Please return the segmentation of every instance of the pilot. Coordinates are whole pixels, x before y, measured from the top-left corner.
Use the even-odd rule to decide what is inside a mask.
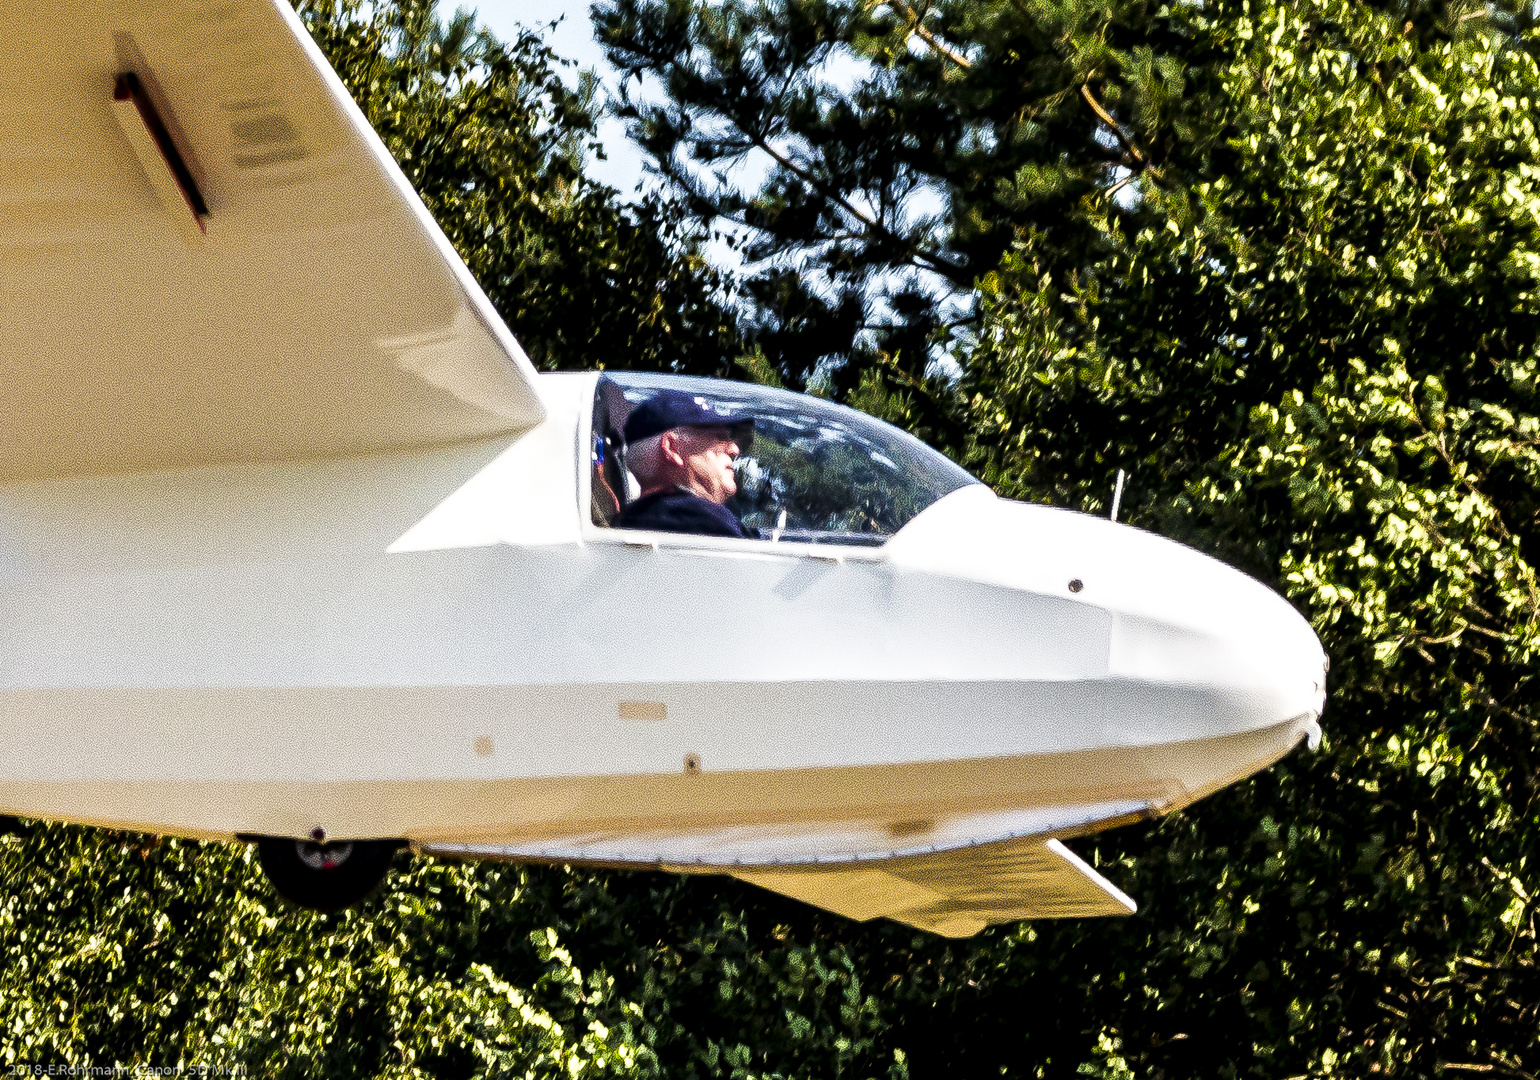
[[[753,419],[709,404],[702,398],[667,388],[655,394],[631,413],[624,426],[626,467],[638,480],[642,492],[613,520],[613,527],[741,538],[747,536],[741,522],[725,504],[737,490],[733,463],[753,440]]]

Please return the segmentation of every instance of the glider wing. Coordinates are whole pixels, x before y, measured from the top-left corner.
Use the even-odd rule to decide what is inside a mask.
[[[459,440],[527,429],[544,416],[532,366],[285,0],[62,0],[51,5],[12,5],[0,21],[5,90],[0,111],[0,482],[229,462],[308,458]]]

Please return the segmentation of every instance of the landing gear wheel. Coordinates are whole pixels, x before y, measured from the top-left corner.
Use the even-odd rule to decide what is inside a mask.
[[[256,841],[260,864],[269,881],[280,896],[299,907],[317,911],[335,911],[357,904],[376,888],[384,878],[394,853],[403,844],[387,840],[361,840],[324,843],[276,837],[258,837]]]

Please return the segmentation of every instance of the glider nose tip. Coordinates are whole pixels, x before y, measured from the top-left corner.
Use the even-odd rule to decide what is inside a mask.
[[[1113,618],[1108,671],[1115,684],[1140,687],[1152,702],[1170,700],[1171,725],[1197,733],[1218,734],[1293,723],[1308,742],[1317,743],[1326,689],[1326,657],[1310,623],[1282,596],[1243,572],[1189,548],[1130,530],[1118,551],[1128,572],[1111,604]]]
[[[1319,665],[1314,671],[1312,685],[1314,693],[1312,714],[1306,728],[1307,748],[1313,751],[1319,748],[1323,736],[1323,732],[1320,721],[1324,713],[1328,690],[1329,658],[1322,649]],[[1317,649],[1321,646],[1312,629],[1311,635],[1316,641]]]
[[[1237,571],[1229,571],[1238,578],[1243,578],[1250,588],[1261,594],[1252,614],[1242,620],[1234,632],[1239,637],[1249,638],[1242,650],[1250,661],[1244,667],[1259,688],[1266,688],[1260,696],[1271,704],[1275,720],[1294,719],[1310,750],[1318,747],[1322,737],[1320,722],[1326,704],[1328,661],[1314,628],[1287,600]]]
[[[1225,565],[1217,568],[1224,581],[1226,594],[1214,615],[1220,636],[1233,644],[1239,675],[1269,689],[1269,695],[1281,704],[1286,703],[1291,715],[1309,716],[1311,745],[1320,740],[1319,722],[1326,698],[1328,661],[1317,634],[1307,619],[1284,597],[1241,572]]]
[[[1318,716],[1307,717],[1303,724],[1304,730],[1303,732],[1307,748],[1312,751],[1318,750],[1323,737],[1323,733]]]
[[[1318,749],[1323,736],[1320,720],[1323,715],[1327,693],[1327,677],[1329,662],[1313,629],[1295,613],[1303,625],[1304,636],[1307,640],[1301,642],[1301,659],[1297,668],[1296,683],[1308,684],[1309,690],[1303,695],[1308,703],[1308,707],[1301,717],[1301,732],[1310,751]]]

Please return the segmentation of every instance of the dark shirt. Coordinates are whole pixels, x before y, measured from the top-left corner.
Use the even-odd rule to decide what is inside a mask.
[[[613,521],[613,527],[689,534],[746,538],[743,527],[732,511],[723,506],[683,489],[651,493],[628,505]]]

